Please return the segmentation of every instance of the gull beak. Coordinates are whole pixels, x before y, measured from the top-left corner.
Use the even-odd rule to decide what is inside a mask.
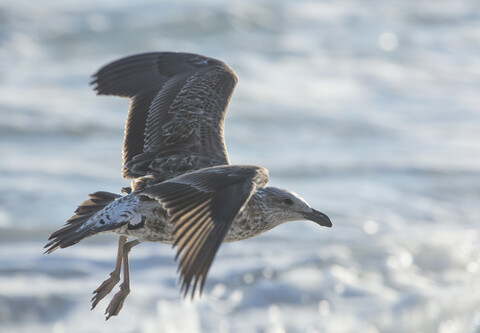
[[[313,211],[306,213],[304,213],[303,216],[304,218],[314,222],[322,226],[328,227],[332,228],[332,223],[329,217],[321,212],[318,211],[314,209],[311,210]]]

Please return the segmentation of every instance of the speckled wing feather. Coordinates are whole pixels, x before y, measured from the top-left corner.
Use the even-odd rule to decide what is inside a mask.
[[[229,164],[223,133],[225,116],[230,99],[237,81],[237,77],[231,68],[221,61],[195,54],[165,52],[163,53],[146,53],[123,58],[105,66],[96,73],[92,82],[97,93],[103,95],[117,95],[131,98],[130,108],[126,124],[123,154],[123,177],[128,178],[135,178],[147,175],[155,175],[157,181],[168,179],[188,171],[218,165]]]
[[[192,287],[192,298],[198,284],[201,293],[207,273],[218,249],[235,217],[257,190],[266,186],[268,179],[268,171],[264,168],[252,166],[230,166],[224,166],[207,168],[185,174],[148,188],[140,193],[157,200],[164,205],[174,226],[175,238],[173,245],[178,247],[176,259],[180,256],[179,270],[181,274],[182,291],[187,295],[191,285]]]

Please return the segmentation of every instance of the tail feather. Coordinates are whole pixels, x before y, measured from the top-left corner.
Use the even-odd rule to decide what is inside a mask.
[[[48,249],[44,253],[50,253],[59,248],[64,248],[75,244],[86,237],[91,236],[94,232],[92,229],[88,228],[81,229],[80,227],[97,213],[103,209],[112,202],[121,197],[121,195],[103,191],[99,191],[89,195],[89,199],[85,201],[75,210],[75,214],[67,221],[65,226],[61,229],[52,233],[48,240],[51,241],[43,247]]]

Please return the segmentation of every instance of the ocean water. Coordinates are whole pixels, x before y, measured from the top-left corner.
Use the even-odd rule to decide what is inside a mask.
[[[1,1],[0,6],[0,275],[0,332],[270,332],[424,332],[457,333],[480,332],[480,16],[477,0],[414,1],[214,0],[188,1]],[[211,269],[202,299],[183,300],[178,290],[174,251],[166,244],[141,244],[130,253],[132,290],[120,315],[105,322],[103,313],[108,297],[90,312],[91,293],[112,271],[116,254],[116,236],[101,235],[49,255],[41,254],[48,235],[62,226],[88,194],[98,190],[117,192],[129,183],[121,178],[121,150],[128,100],[112,97],[96,97],[89,86],[90,75],[105,63],[129,54],[152,51],[180,51],[200,53],[226,61],[240,77],[226,120],[226,143],[233,163],[262,165],[270,170],[271,184],[297,191],[314,207],[332,217],[334,229],[321,228],[309,222],[290,222],[255,239],[222,246]]]

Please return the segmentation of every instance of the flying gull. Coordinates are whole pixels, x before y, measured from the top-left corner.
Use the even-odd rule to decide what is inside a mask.
[[[93,294],[92,309],[107,295],[120,280],[120,275],[123,264],[123,282],[106,309],[107,319],[119,313],[130,290],[128,254],[132,247],[142,242],[160,242],[170,244],[177,248],[176,257],[179,261],[180,284],[184,297],[191,293],[192,299],[196,289],[201,294],[209,268],[221,243],[242,240],[257,236],[287,221],[306,219],[327,227],[333,226],[330,219],[324,214],[310,207],[304,199],[290,191],[274,187],[267,187],[268,171],[263,166],[231,165],[224,142],[224,121],[228,105],[238,78],[229,66],[218,60],[195,54],[163,52],[139,54],[120,59],[101,68],[94,76],[93,85],[98,95],[114,95],[132,98],[125,129],[123,152],[123,178],[132,179],[131,187],[122,189],[123,195],[100,191],[89,195],[89,199],[81,204],[63,228],[53,233],[45,247],[47,253],[73,245],[90,236],[104,232],[119,233],[118,254],[115,269]]]

